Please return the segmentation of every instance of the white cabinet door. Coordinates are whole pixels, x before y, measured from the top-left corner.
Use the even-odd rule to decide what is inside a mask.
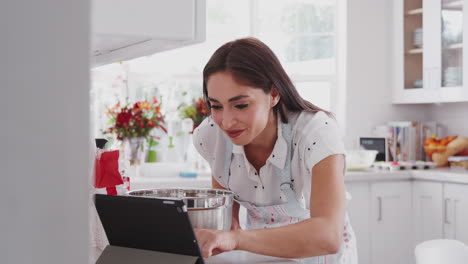
[[[434,239],[440,239],[444,237],[443,226],[443,183],[435,182],[414,181],[413,184],[413,227],[414,241],[413,248],[418,244],[424,241]]]
[[[440,9],[438,13],[439,19],[434,19],[434,21],[438,21],[440,25],[436,31],[439,35],[437,43],[438,47],[434,55],[439,60],[438,69],[437,80],[439,80],[438,87],[438,101],[443,102],[449,102],[466,101],[468,98],[468,88],[466,84],[466,75],[468,72],[466,64],[468,57],[466,50],[467,46],[467,41],[468,33],[466,28],[468,27],[467,20],[466,0],[454,0],[450,1],[444,0],[438,0]]]
[[[459,240],[468,245],[468,185],[458,184],[445,184],[444,188],[445,202],[445,214],[444,229],[446,238]]]
[[[421,46],[421,42],[425,44],[427,40],[432,34],[425,34],[423,26],[425,27],[429,17],[426,18],[425,11],[429,7],[423,3],[431,0],[418,1],[408,0],[396,0],[391,2],[393,3],[393,40],[394,54],[393,58],[395,67],[394,74],[393,103],[406,103],[429,102],[433,100],[433,95],[428,92],[429,82],[429,73],[434,70],[434,66],[431,67],[427,65],[428,61],[426,57],[428,54],[427,49],[430,47],[426,45]],[[415,31],[421,30],[420,34],[415,36]],[[414,40],[419,38],[419,42]]]
[[[414,259],[413,254],[414,249],[412,246],[411,195],[411,182],[388,182],[384,183],[373,183],[371,186],[371,212],[370,227],[372,231],[371,238],[371,263],[388,264],[400,263],[398,264],[412,263]]]
[[[124,60],[150,55],[162,51],[205,41],[206,23],[206,0],[174,0],[170,1],[160,0],[92,0],[92,58],[91,62],[93,67]]]
[[[466,66],[468,62],[468,53],[462,51],[468,47],[467,41],[462,40],[468,38],[468,10],[464,7],[466,0],[394,0],[393,5],[393,18],[394,75],[393,103],[419,103],[460,102],[468,102],[468,86],[462,81],[468,79],[468,70]],[[421,38],[416,32],[422,28],[422,45],[416,40]]]
[[[352,198],[348,206],[348,212],[350,219],[351,224],[354,230],[356,235],[358,255],[358,262],[361,264],[371,264],[370,257],[370,245],[371,233],[369,221],[370,213],[370,184],[367,182],[350,182],[346,183],[346,187]]]

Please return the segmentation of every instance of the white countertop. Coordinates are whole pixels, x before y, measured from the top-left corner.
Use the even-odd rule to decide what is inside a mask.
[[[357,171],[347,172],[345,178],[345,182],[370,181],[393,181],[416,180],[434,181],[443,182],[464,184],[468,184],[468,170],[459,169],[441,168],[436,169],[420,170],[409,170],[393,171],[377,170],[371,169],[364,171]]]
[[[417,170],[385,171],[387,170],[370,169],[363,171],[347,171],[345,178],[346,183],[365,181],[369,182],[382,181],[397,181],[416,180],[433,181],[463,184],[468,184],[468,170],[460,169],[441,168],[439,169]],[[167,176],[162,175],[152,176],[147,175],[143,177],[135,178],[131,178],[131,182],[130,185],[132,190],[150,188],[191,187],[196,188],[211,187],[211,178],[209,172],[201,172],[197,178],[183,178],[174,174]]]
[[[256,263],[254,264],[263,263],[275,263],[280,264],[301,263],[295,260],[289,259],[272,257],[270,256],[260,255],[244,251],[230,251],[232,252],[227,252],[205,259],[205,263],[210,264],[245,264]]]

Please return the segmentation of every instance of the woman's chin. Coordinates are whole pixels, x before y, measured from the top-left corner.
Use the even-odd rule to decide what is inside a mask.
[[[246,137],[239,137],[237,138],[230,138],[231,141],[234,145],[243,146],[247,145],[249,142],[244,138]]]

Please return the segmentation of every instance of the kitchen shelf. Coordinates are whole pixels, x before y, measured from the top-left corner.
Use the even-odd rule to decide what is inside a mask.
[[[462,49],[463,47],[463,43],[457,43],[455,44],[451,44],[444,47],[444,49]]]
[[[422,48],[418,48],[416,49],[412,49],[407,52],[407,54],[421,54],[423,53],[423,49]]]
[[[423,9],[421,8],[416,8],[418,9],[413,9],[408,11],[406,14],[409,15],[419,15],[423,13]]]
[[[459,0],[461,1],[456,1],[445,4],[443,4],[442,9],[445,10],[462,10],[463,8],[463,0]]]
[[[393,0],[393,43],[395,56],[393,60],[395,65],[394,75],[395,83],[393,91],[393,103],[402,104],[468,102],[468,87],[458,80],[468,80],[465,62],[468,57],[468,53],[463,50],[467,48],[468,31],[466,31],[466,0]],[[453,74],[462,75],[462,77],[452,81],[449,69],[447,78],[445,71],[449,67],[457,67]],[[420,79],[424,84],[423,88],[414,88],[416,79],[418,87]],[[445,89],[445,84],[458,84]],[[423,44],[421,41],[420,30],[423,31]],[[451,32],[444,31],[449,27]],[[417,43],[425,45],[420,47]]]

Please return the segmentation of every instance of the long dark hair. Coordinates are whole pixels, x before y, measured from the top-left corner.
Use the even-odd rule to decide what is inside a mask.
[[[257,39],[249,37],[235,40],[227,43],[218,48],[209,60],[203,71],[203,90],[204,98],[210,109],[211,105],[208,99],[207,84],[208,78],[213,74],[219,72],[230,72],[238,83],[249,85],[263,90],[268,95],[274,86],[278,91],[280,96],[280,100],[273,109],[276,116],[279,112],[283,124],[288,122],[287,111],[294,112],[306,111],[315,113],[321,110],[331,116],[333,115],[329,112],[324,110],[302,98],[297,91],[294,85],[286,73],[278,59],[271,49],[264,43]]]

